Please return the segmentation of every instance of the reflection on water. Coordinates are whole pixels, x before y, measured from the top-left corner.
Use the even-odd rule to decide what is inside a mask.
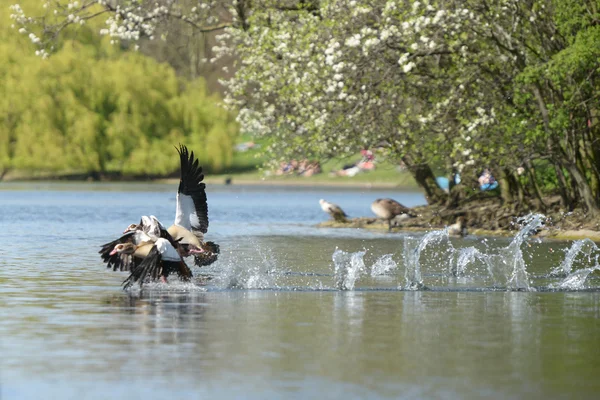
[[[2,399],[74,398],[103,399],[192,398],[214,396],[218,398],[481,398],[549,397],[594,398],[600,389],[597,377],[600,370],[600,287],[596,249],[589,243],[562,243],[524,240],[519,246],[530,292],[508,291],[494,282],[487,261],[511,246],[511,239],[449,238],[437,233],[437,243],[423,246],[423,236],[374,233],[357,230],[320,230],[311,225],[326,218],[317,204],[320,197],[331,199],[358,215],[367,215],[371,198],[392,197],[409,204],[421,195],[397,193],[312,190],[300,191],[219,188],[209,194],[211,224],[208,236],[221,244],[223,252],[218,262],[201,271],[209,277],[193,284],[153,284],[141,291],[121,292],[120,285],[126,274],[104,270],[97,253],[97,248],[143,214],[152,213],[169,222],[174,209],[174,185],[128,188],[108,186],[113,191],[39,190],[21,186],[12,191],[0,191],[0,320],[0,379]],[[414,265],[407,255],[405,235],[411,249],[420,249],[417,259],[421,282],[430,290],[404,291],[407,267],[414,274]]]

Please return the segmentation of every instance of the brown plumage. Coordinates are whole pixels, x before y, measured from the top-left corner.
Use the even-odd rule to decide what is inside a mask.
[[[467,235],[466,218],[463,216],[459,216],[454,224],[448,226],[448,231],[449,235],[459,236],[463,236],[463,237]]]
[[[145,243],[140,246],[137,246],[130,243],[122,244],[118,244],[113,251],[126,254],[129,253],[135,256],[142,256],[144,257],[140,264],[132,268],[130,275],[124,282],[124,288],[127,288],[137,282],[142,286],[147,279],[152,281],[160,279],[161,281],[166,282],[169,275],[173,273],[177,274],[180,280],[185,281],[189,281],[192,277],[192,273],[181,257],[179,250],[173,247],[169,241],[160,237],[155,243]]]
[[[410,209],[407,207],[392,199],[385,198],[375,200],[371,205],[371,210],[380,218],[387,220],[388,224],[388,230],[391,230],[391,220],[397,216],[404,214],[411,215]]]
[[[138,264],[144,256],[142,254],[143,249],[134,256],[134,253],[137,246],[142,244],[140,241],[140,237],[135,231],[127,232],[127,233],[115,240],[102,245],[99,252],[103,261],[107,264],[107,268],[122,271],[129,271],[134,266]],[[120,249],[121,251],[115,251],[116,248]]]

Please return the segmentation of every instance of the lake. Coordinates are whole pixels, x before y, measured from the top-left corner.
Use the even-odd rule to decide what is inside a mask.
[[[209,185],[209,239],[221,244],[220,260],[206,268],[192,268],[198,280],[193,283],[153,283],[124,292],[120,286],[128,273],[106,270],[98,254],[99,246],[118,237],[128,224],[139,221],[141,215],[155,214],[166,226],[173,222],[176,184],[0,183],[0,386],[1,399],[173,399],[215,397],[220,399],[311,398],[327,399],[436,398],[597,398],[600,388],[600,274],[597,269],[600,252],[592,242],[539,241],[525,234],[537,228],[535,217],[519,238],[449,238],[444,231],[417,234],[317,228],[316,224],[329,218],[318,206],[320,197],[338,204],[352,217],[371,216],[370,203],[376,198],[391,197],[411,207],[425,202],[421,193],[384,190]]]

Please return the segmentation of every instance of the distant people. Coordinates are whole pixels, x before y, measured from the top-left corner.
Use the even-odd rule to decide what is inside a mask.
[[[493,176],[488,168],[485,168],[482,172],[478,179],[481,191],[492,190],[498,187],[498,183]]]
[[[371,170],[375,169],[375,158],[373,152],[370,150],[362,150],[361,153],[362,159],[355,165],[357,166],[362,170]]]
[[[362,159],[352,164],[348,164],[343,166],[340,170],[333,172],[333,175],[341,176],[345,176],[352,177],[363,171],[370,171],[375,169],[375,157],[372,151],[367,149],[365,149],[360,152]]]
[[[321,167],[319,162],[317,161],[310,162],[306,159],[304,163],[301,167],[301,170],[299,170],[299,174],[303,176],[308,177],[321,173]]]
[[[320,173],[321,173],[321,167],[319,161],[310,161],[305,159],[299,162],[297,160],[293,160],[289,162],[281,162],[279,168],[275,171],[275,175],[282,175],[295,174],[307,177]]]
[[[347,176],[352,177],[356,175],[361,171],[359,167],[357,165],[353,164],[348,164],[350,165],[346,165],[341,169],[335,172],[334,174],[338,176]]]
[[[241,143],[235,146],[235,150],[239,152],[243,152],[256,148],[261,147],[255,143],[251,141],[249,142]]]

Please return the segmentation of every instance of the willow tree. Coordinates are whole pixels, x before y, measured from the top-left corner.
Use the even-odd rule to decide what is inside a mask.
[[[99,13],[98,5],[71,3],[58,9],[56,14],[36,1],[29,0],[23,4],[48,15],[41,21],[25,18],[21,6],[13,6],[13,19],[22,35],[7,35],[5,24],[0,31],[0,104],[0,178],[10,169],[67,173],[85,173],[98,178],[111,173],[164,175],[177,170],[177,161],[167,149],[178,142],[184,142],[193,148],[205,167],[219,170],[231,164],[234,140],[238,133],[238,127],[231,114],[219,107],[220,99],[215,95],[210,95],[202,78],[190,81],[180,78],[171,66],[127,49],[128,46],[115,46],[113,39],[99,35],[103,21],[69,17],[60,24],[60,12],[80,8],[80,12]],[[47,29],[56,28],[62,35],[43,43],[34,31],[40,27],[37,22],[48,24]],[[49,59],[38,60],[26,41],[35,42],[37,55]],[[52,57],[47,57],[53,46]]]

